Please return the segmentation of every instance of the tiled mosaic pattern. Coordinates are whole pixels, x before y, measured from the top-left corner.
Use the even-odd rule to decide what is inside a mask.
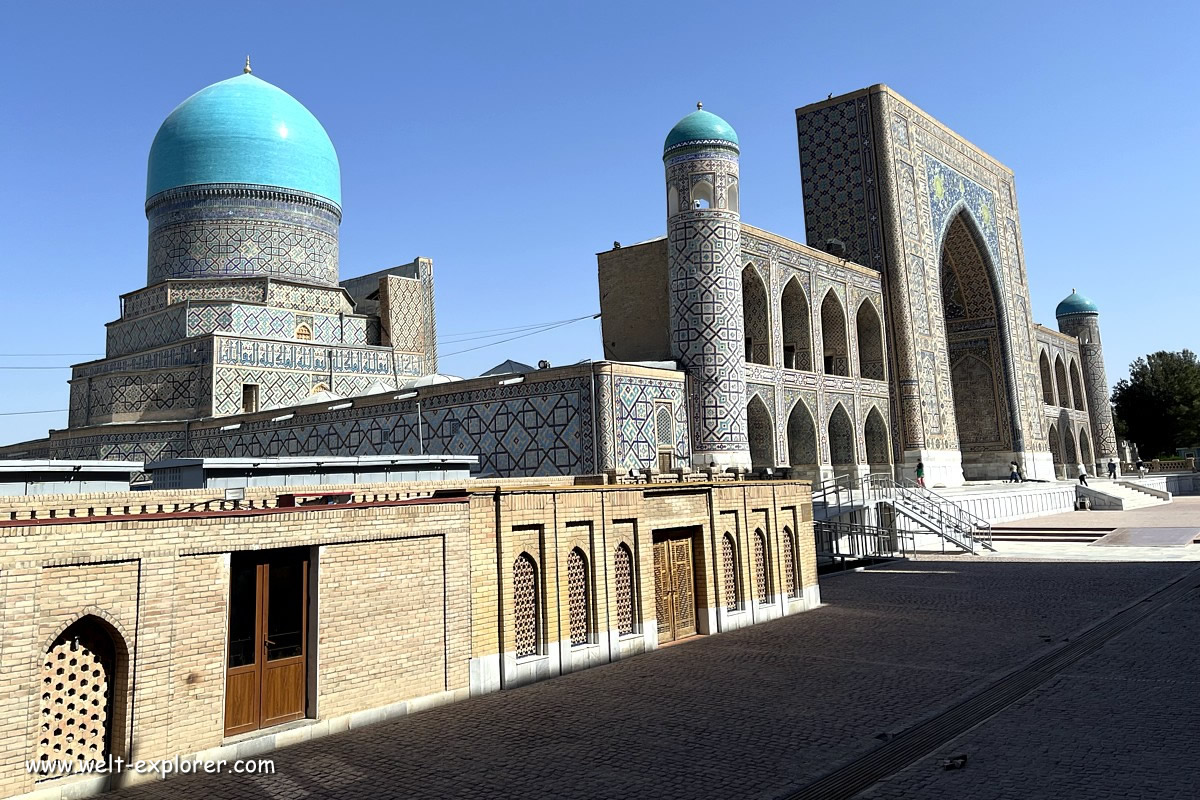
[[[883,269],[883,256],[879,225],[879,212],[875,184],[875,159],[869,102],[863,97],[828,106],[798,117],[798,135],[804,196],[804,211],[807,241],[822,250],[827,239],[837,239],[844,243],[848,260],[877,269]]]
[[[271,276],[333,286],[338,281],[338,236],[339,214],[328,204],[300,201],[276,191],[213,187],[187,187],[158,194],[147,212],[150,227],[147,284],[154,284],[169,278],[199,278]]]
[[[673,457],[676,463],[687,463],[690,457],[687,409],[682,381],[667,380],[620,375],[601,374],[596,377],[598,421],[600,433],[600,469],[623,471],[656,466],[659,441],[655,413],[665,406],[671,410],[675,423],[673,427],[674,444]]]
[[[736,212],[725,209],[728,189],[739,175],[736,151],[719,147],[699,147],[677,151],[665,159],[667,186],[679,193],[681,211],[668,219],[668,276],[672,355],[692,378],[689,411],[693,453],[704,460],[706,454],[740,454],[748,451],[745,405],[745,346],[742,310],[740,221]],[[693,208],[692,192],[700,186],[713,194],[711,208]]]
[[[902,449],[972,449],[983,452],[1048,448],[1041,409],[1040,379],[1011,172],[891,91],[862,91],[798,115],[808,237],[815,245],[835,237],[847,242],[849,258],[887,271],[892,293],[888,311],[893,314],[891,347],[896,373],[892,377],[898,414],[892,436]],[[956,226],[967,226],[992,279],[983,281],[941,268],[943,251]],[[999,299],[984,319],[971,315],[971,292],[992,290]],[[981,396],[990,409],[974,408]],[[955,376],[967,383],[955,387]]]

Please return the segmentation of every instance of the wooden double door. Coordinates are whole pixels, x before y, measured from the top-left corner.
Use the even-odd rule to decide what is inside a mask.
[[[225,735],[234,735],[302,718],[306,713],[307,683],[308,568],[307,550],[277,550],[232,554],[225,717]]]
[[[693,544],[696,532],[694,528],[655,531],[653,537],[654,569],[658,638],[659,644],[697,634],[695,584],[693,557]]]

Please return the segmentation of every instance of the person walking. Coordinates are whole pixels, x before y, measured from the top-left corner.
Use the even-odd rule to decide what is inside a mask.
[[[1136,463],[1136,467],[1139,477],[1145,477],[1146,469],[1143,461],[1139,458]]]
[[[916,466],[916,482],[919,487],[925,488],[925,470],[923,461],[919,461]]]
[[[1084,486],[1088,486],[1087,479],[1087,473],[1085,468],[1082,463],[1078,463],[1077,467],[1079,483]]]
[[[1019,465],[1015,460],[1010,462],[1010,474],[1009,483],[1018,483],[1022,482],[1019,469]]]
[[[1114,458],[1110,457],[1107,465],[1109,479],[1116,479],[1117,475],[1117,464]]]

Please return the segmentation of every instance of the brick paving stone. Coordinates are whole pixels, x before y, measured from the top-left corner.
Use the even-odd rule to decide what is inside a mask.
[[[1093,623],[1192,568],[1190,564],[1038,563],[990,562],[965,558],[902,563],[822,581],[823,608],[719,636],[706,637],[613,664],[274,751],[276,776],[190,775],[120,791],[118,798],[429,798],[555,797],[560,798],[775,798],[878,746],[880,733],[899,731],[953,703],[1075,631]],[[918,784],[945,779],[917,772]],[[1089,751],[1080,745],[1074,755],[1083,764]],[[1100,680],[1072,673],[1072,681]]]
[[[1200,729],[1200,686],[1194,678],[1200,669],[1200,591],[1194,591],[1117,637],[1000,713],[924,759],[858,796],[864,800],[974,800],[978,798],[1053,798],[1057,800],[1092,800],[1096,798],[1194,798],[1200,795],[1200,767],[1191,748],[1190,736]],[[943,760],[959,753],[968,755],[967,767],[947,772],[940,765]]]

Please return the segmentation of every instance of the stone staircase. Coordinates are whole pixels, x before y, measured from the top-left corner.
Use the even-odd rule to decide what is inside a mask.
[[[1090,498],[1093,510],[1129,510],[1160,505],[1171,502],[1171,494],[1147,488],[1128,481],[1114,481],[1103,479],[1092,479],[1088,487],[1078,487],[1078,494]]]

